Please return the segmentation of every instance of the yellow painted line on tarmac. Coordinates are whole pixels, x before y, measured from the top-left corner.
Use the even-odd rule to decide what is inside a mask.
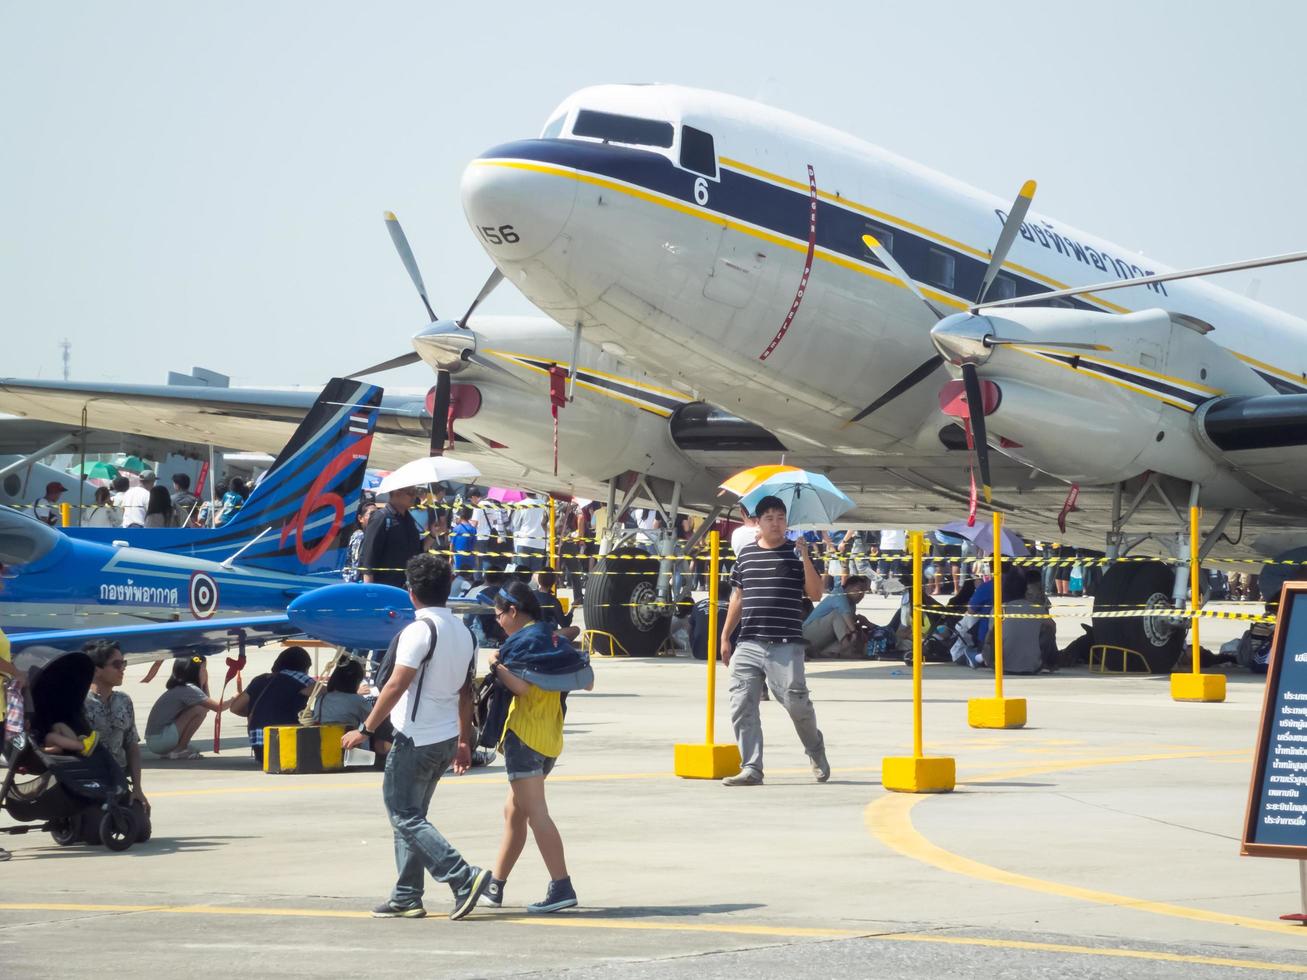
[[[923,795],[890,793],[871,802],[863,813],[869,831],[886,846],[905,856],[946,871],[975,879],[1061,897],[1207,923],[1302,936],[1303,926],[1132,897],[1033,877],[982,863],[945,849],[927,839],[912,825],[911,810],[929,797]],[[1079,759],[1023,767],[964,780],[961,784],[979,784],[1084,768],[1188,759],[1221,759],[1237,755],[1247,757],[1245,749],[1217,752],[1179,752]]]
[[[493,915],[472,920],[514,925],[577,929],[761,936],[775,938],[862,939],[872,941],[915,943],[988,948],[1216,966],[1303,974],[1307,974],[1305,965],[1114,947],[1102,947],[981,937],[912,933],[879,933],[841,929],[722,922],[710,923],[644,922],[621,918],[584,918],[570,913],[551,917]],[[358,910],[275,908],[250,908],[202,905],[158,905],[24,902],[20,903],[0,903],[0,911],[23,911],[118,914],[135,913],[227,917],[307,918],[360,920],[372,918],[369,912]]]
[[[1307,966],[1272,962],[1132,949],[1120,947],[1091,947],[1063,944],[977,937],[947,936],[924,934],[902,934],[889,936],[878,936],[873,938],[913,942],[1032,951],[1205,965],[1302,974],[1307,974]]]

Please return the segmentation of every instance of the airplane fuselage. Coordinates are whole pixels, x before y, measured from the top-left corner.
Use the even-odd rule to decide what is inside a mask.
[[[943,313],[965,309],[974,299],[1009,203],[806,119],[729,96],[671,86],[598,86],[571,95],[551,118],[544,137],[489,149],[465,171],[463,193],[468,220],[495,263],[537,306],[563,325],[581,324],[586,340],[619,345],[651,373],[765,427],[793,448],[821,447],[846,455],[943,453],[938,394],[948,375],[942,368],[860,422],[848,420],[932,358],[931,315],[868,250],[861,237],[874,234]],[[1015,458],[1067,481],[1107,484],[1156,469],[1202,484],[1210,503],[1255,508],[1265,498],[1197,446],[1191,415],[1217,396],[1307,391],[1307,322],[1194,279],[1077,297],[1053,305],[1086,312],[1164,311],[1182,318],[1144,317],[1136,329],[1091,324],[1105,350],[1068,362],[1039,351],[1004,351],[1005,364],[1021,362],[990,422],[990,441]],[[1031,212],[989,299],[1020,296],[1168,270],[1130,250]],[[1187,344],[1185,319],[1211,330],[1208,345]],[[1023,395],[1056,391],[1062,402]]]

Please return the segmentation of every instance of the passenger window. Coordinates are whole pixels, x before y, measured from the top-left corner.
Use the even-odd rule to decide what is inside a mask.
[[[703,131],[685,124],[682,128],[680,154],[680,163],[683,168],[715,179],[718,175],[713,136]]]
[[[555,139],[559,137],[563,128],[566,116],[565,114],[561,114],[548,123],[542,133],[541,139]]]
[[[1073,309],[1075,308],[1074,304],[1067,299],[1063,298],[1057,298],[1049,302],[1050,306],[1056,308],[1069,309]]]
[[[668,148],[673,145],[674,129],[672,123],[591,110],[579,110],[571,135],[599,139],[607,142]]]
[[[944,251],[931,247],[928,252],[927,273],[927,280],[940,287],[946,289],[954,289],[955,275],[955,261],[952,255]]]
[[[1010,299],[1016,296],[1016,282],[1012,278],[1000,273],[991,284],[985,298],[987,302]]]

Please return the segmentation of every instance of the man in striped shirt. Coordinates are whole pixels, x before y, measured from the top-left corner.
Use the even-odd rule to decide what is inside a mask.
[[[763,783],[763,740],[759,709],[764,683],[789,713],[818,782],[826,782],[831,772],[809,694],[804,672],[803,596],[816,601],[822,596],[822,579],[809,556],[807,540],[787,541],[787,512],[781,499],[767,495],[755,507],[759,538],[740,549],[731,577],[732,592],[721,638],[722,661],[730,666],[730,701],[732,724],[742,758],[741,773],[723,780],[727,786],[749,786]],[[738,624],[741,632],[733,650],[731,637]]]

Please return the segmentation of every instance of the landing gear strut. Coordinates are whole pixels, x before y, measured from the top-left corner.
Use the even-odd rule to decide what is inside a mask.
[[[1172,513],[1181,529],[1172,535],[1156,537],[1178,561],[1173,565],[1160,561],[1115,563],[1106,572],[1095,596],[1093,625],[1094,642],[1139,652],[1152,673],[1170,673],[1183,650],[1189,619],[1165,614],[1147,615],[1148,611],[1182,608],[1188,599],[1189,558],[1188,519],[1174,504],[1157,474],[1150,474],[1125,508],[1122,484],[1118,484],[1114,491],[1112,525],[1107,540],[1107,554],[1110,559],[1122,558],[1153,535],[1127,536],[1124,526],[1151,494],[1156,496]],[[1223,511],[1214,526],[1200,543],[1199,560],[1210,552],[1235,512]],[[1189,506],[1198,506],[1199,484],[1190,484]],[[1101,615],[1113,611],[1145,614],[1120,618]],[[1121,669],[1111,658],[1121,656],[1109,650],[1108,669]]]

